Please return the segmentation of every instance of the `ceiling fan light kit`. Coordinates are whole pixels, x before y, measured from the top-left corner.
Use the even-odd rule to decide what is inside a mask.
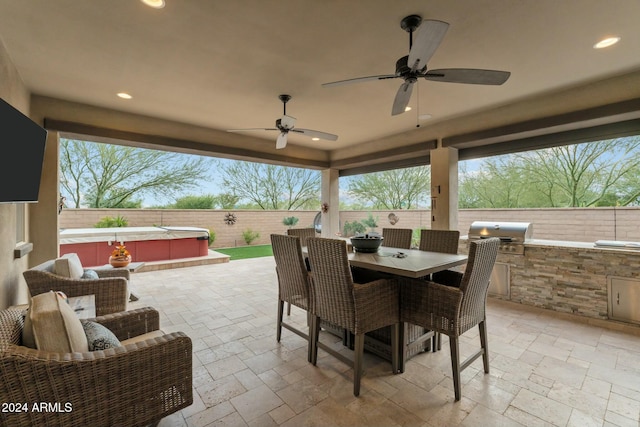
[[[282,149],[286,147],[287,143],[287,137],[289,132],[299,133],[312,138],[316,138],[333,141],[337,140],[338,136],[333,134],[309,129],[295,128],[296,120],[297,119],[286,114],[286,104],[291,98],[291,96],[287,94],[281,94],[278,97],[283,104],[283,116],[275,121],[275,128],[261,128],[231,129],[226,131],[231,132],[258,131],[279,131],[280,133],[276,140],[276,149]]]
[[[502,85],[510,76],[510,72],[494,70],[459,68],[427,70],[427,63],[441,43],[449,27],[448,23],[437,20],[423,20],[420,15],[409,15],[401,20],[400,27],[409,33],[409,55],[402,57],[396,61],[395,74],[369,76],[337,81],[323,84],[322,87],[328,87],[374,80],[382,80],[400,78],[404,80],[397,92],[392,107],[392,115],[397,115],[405,112],[412,95],[414,85],[420,77],[429,80],[443,82],[488,85]]]

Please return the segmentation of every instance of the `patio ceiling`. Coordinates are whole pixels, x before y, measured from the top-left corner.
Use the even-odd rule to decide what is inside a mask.
[[[549,144],[536,138],[542,134],[616,123],[616,127],[601,127],[603,135],[635,132],[640,114],[640,1],[621,0],[614,3],[597,0],[529,1],[497,0],[417,1],[359,0],[330,1],[292,0],[197,1],[167,0],[166,8],[155,10],[133,0],[112,0],[100,3],[81,0],[0,0],[0,37],[25,84],[33,95],[32,113],[46,119],[49,127],[74,135],[92,135],[98,140],[134,142],[142,146],[315,167],[332,167],[349,171],[428,162],[428,152],[438,142],[467,151],[463,158],[493,152],[518,149],[511,141],[525,137],[529,147]],[[399,27],[402,18],[412,13],[451,24],[445,38],[429,62],[429,68],[484,68],[511,71],[511,77],[503,86],[482,86],[421,81],[411,97],[411,112],[392,117],[391,105],[401,79],[367,82],[329,88],[321,87],[322,83],[363,76],[394,73],[395,61],[409,52],[409,36]],[[291,134],[285,150],[275,150],[276,132],[228,133],[226,129],[272,127],[283,111],[278,95],[284,93],[294,96],[287,106],[287,113],[298,118],[297,126],[340,135],[336,142],[318,141]],[[622,41],[609,49],[598,50],[591,48],[601,37],[619,35]],[[127,101],[115,96],[124,90],[134,97]],[[418,119],[424,113],[432,116],[427,120]]]

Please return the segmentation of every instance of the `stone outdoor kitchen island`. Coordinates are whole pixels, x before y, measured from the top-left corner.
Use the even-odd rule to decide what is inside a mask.
[[[509,284],[507,292],[489,294],[493,297],[560,312],[598,319],[608,319],[640,324],[640,314],[630,307],[640,296],[640,249],[598,247],[593,243],[533,239],[526,242],[524,255],[499,253],[496,264],[506,268]],[[467,239],[465,235],[460,242],[460,253],[467,253]]]

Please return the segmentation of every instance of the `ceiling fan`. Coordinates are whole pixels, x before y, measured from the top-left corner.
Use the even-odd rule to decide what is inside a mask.
[[[287,141],[287,136],[289,132],[299,133],[310,137],[333,141],[337,140],[338,136],[333,134],[309,129],[295,128],[296,118],[293,117],[286,114],[286,104],[291,98],[291,96],[286,94],[282,94],[277,97],[283,102],[283,116],[275,121],[275,128],[262,128],[232,129],[227,132],[259,131],[280,131],[276,141],[276,149],[282,149],[286,147]]]
[[[396,78],[400,78],[404,80],[397,92],[392,108],[392,115],[397,115],[404,112],[409,102],[414,85],[420,77],[433,81],[487,85],[502,85],[509,77],[511,72],[492,70],[456,68],[427,70],[427,63],[442,41],[449,26],[446,22],[435,20],[424,20],[418,15],[410,15],[402,19],[400,24],[401,28],[409,33],[409,55],[404,56],[397,60],[395,74],[367,76],[321,84],[325,87],[329,87],[373,80],[380,80]],[[416,33],[414,42],[414,31]]]

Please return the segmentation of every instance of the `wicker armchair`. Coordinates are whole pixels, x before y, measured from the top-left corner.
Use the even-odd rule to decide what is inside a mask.
[[[392,372],[397,373],[399,338],[399,296],[397,284],[394,280],[382,279],[363,284],[354,283],[349,265],[346,242],[343,240],[322,238],[310,238],[307,242],[311,271],[312,295],[314,299],[311,334],[311,343],[312,347],[311,362],[316,365],[318,347],[354,368],[354,395],[358,396],[360,392],[365,333],[385,327],[391,327]],[[319,341],[320,325],[321,319],[346,330],[354,334],[354,359],[352,360]]]
[[[276,267],[278,282],[277,340],[279,343],[281,339],[282,326],[309,341],[309,336],[308,329],[306,333],[283,321],[284,303],[286,302],[307,311],[309,326],[311,321],[309,311],[311,300],[309,293],[309,275],[303,258],[300,237],[275,234],[271,234],[271,240]],[[310,361],[311,347],[309,344],[308,358]]]
[[[447,286],[427,281],[412,279],[402,279],[400,313],[402,321],[422,326],[430,330],[449,336],[453,381],[456,401],[460,400],[461,394],[460,372],[481,356],[483,356],[484,372],[489,374],[489,362],[486,323],[486,299],[491,274],[497,255],[500,241],[497,237],[470,242],[469,256],[465,271],[461,276],[460,287]],[[476,325],[479,327],[480,349],[461,363],[459,349],[459,336]]]
[[[409,249],[411,248],[411,242],[413,233],[412,229],[400,228],[383,228],[382,231],[383,240],[382,245],[384,246],[396,248]]]
[[[23,272],[31,297],[51,290],[64,292],[69,297],[75,297],[85,295],[95,295],[96,315],[100,316],[126,310],[129,297],[128,284],[130,273],[126,268],[103,270],[98,269],[94,270],[98,274],[99,279],[81,279],[77,280],[64,277],[54,273],[55,260],[50,260]]]
[[[32,349],[19,345],[24,321],[23,309],[10,308],[0,312],[0,401],[26,404],[27,412],[0,411],[0,426],[94,426],[144,426],[159,422],[162,418],[192,404],[192,341],[182,331],[158,336],[143,341],[101,351],[82,353],[57,353]],[[93,320],[107,327],[121,340],[159,330],[159,313],[148,307],[99,317]],[[39,411],[33,410],[33,405],[50,405],[49,410]]]
[[[312,237],[316,237],[316,233],[315,228],[310,227],[308,228],[293,228],[287,229],[287,235],[292,236],[296,236],[300,237],[301,246],[306,246],[308,238]]]

